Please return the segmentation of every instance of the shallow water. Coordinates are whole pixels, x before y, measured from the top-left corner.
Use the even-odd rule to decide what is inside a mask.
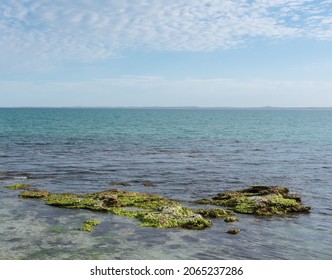
[[[238,214],[240,222],[232,225],[213,219],[213,227],[200,231],[177,229],[142,228],[137,221],[128,218],[80,210],[62,209],[47,206],[39,201],[18,199],[19,192],[0,187],[0,259],[332,259],[332,227],[331,223],[332,173],[332,110],[192,109],[0,109],[0,171],[8,171],[0,175],[0,186],[18,183],[30,183],[36,188],[57,192],[87,193],[110,189],[106,182],[115,181],[131,182],[132,187],[123,187],[124,190],[155,193],[178,200],[191,207],[198,207],[191,201],[212,196],[221,191],[245,187],[255,183],[289,186],[293,192],[302,194],[304,204],[313,207],[310,214],[263,218]],[[84,219],[97,218],[103,222],[91,233],[77,231]],[[233,226],[241,228],[241,233],[235,236],[224,233]],[[157,187],[143,187],[142,181],[156,182]]]

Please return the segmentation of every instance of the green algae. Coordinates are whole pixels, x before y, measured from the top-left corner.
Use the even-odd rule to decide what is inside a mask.
[[[215,205],[226,208],[227,210],[219,208],[207,209],[198,209],[194,210],[184,206],[177,201],[169,199],[159,195],[146,193],[134,192],[130,192],[117,189],[108,190],[87,194],[61,193],[53,193],[43,190],[30,189],[22,191],[19,196],[21,198],[41,199],[47,205],[55,207],[74,209],[85,209],[96,212],[100,212],[118,215],[138,220],[141,227],[170,228],[180,228],[201,230],[211,226],[212,222],[205,218],[223,218],[225,222],[229,223],[238,221],[237,217],[232,217],[234,213],[251,214],[264,216],[273,215],[279,215],[296,212],[305,213],[310,212],[310,207],[304,206],[301,202],[301,197],[296,194],[290,194],[288,187],[276,186],[262,186],[256,185],[245,189],[220,193],[210,199],[202,199],[195,202],[199,204],[208,204]],[[86,223],[78,230],[92,231],[95,225],[92,223]],[[235,234],[239,233],[239,229],[234,229],[228,233]]]
[[[223,220],[227,223],[235,222],[239,221],[239,219],[235,217],[227,217]]]
[[[67,193],[53,194],[46,191],[32,190],[21,192],[20,197],[25,198],[39,198],[44,200],[47,205],[73,209],[89,209],[87,210],[102,212],[134,218],[140,221],[142,227],[172,228],[203,229],[212,225],[211,221],[205,219],[199,214],[195,213],[190,209],[183,206],[178,202],[170,200],[158,195],[145,193],[133,192],[128,192],[115,189],[89,194],[77,194]]]
[[[102,223],[98,220],[86,220],[83,224],[83,226],[77,230],[84,231],[92,232],[94,231],[94,227]]]
[[[20,193],[19,196],[21,198],[26,198],[39,199],[48,198],[46,197],[50,196],[50,192],[43,190],[38,190],[34,189],[32,190],[27,190]]]
[[[6,188],[13,190],[19,190],[26,189],[31,186],[30,184],[22,183],[18,184],[16,184],[8,186],[3,186]]]
[[[235,212],[245,214],[252,214],[265,216],[274,215],[280,215],[288,213],[308,213],[311,207],[305,206],[301,203],[301,199],[298,195],[289,193],[289,188],[282,186],[267,186],[255,185],[245,189],[237,191],[231,191],[217,194],[216,196],[211,199],[203,199],[196,201],[199,204],[209,204],[227,207],[229,209]]]
[[[142,226],[145,226],[161,228],[175,228],[177,227],[191,229],[203,229],[212,225],[211,221],[203,219],[201,215],[193,213],[193,211],[180,205],[175,206],[166,206],[158,208],[157,211],[140,212],[138,218],[142,222]]]
[[[77,195],[68,193],[63,193],[65,194],[51,194],[47,197],[46,204],[49,205],[60,207],[72,208],[76,208],[78,207],[80,203],[80,199]]]
[[[218,208],[215,208],[211,209],[200,209],[193,211],[197,214],[199,214],[203,216],[203,217],[210,218],[223,218],[232,215],[234,215],[234,212],[231,211]]]

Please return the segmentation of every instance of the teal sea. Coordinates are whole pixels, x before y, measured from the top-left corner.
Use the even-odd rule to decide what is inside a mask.
[[[332,259],[332,110],[325,109],[67,109],[7,108],[0,111],[0,259],[213,259]],[[39,201],[18,198],[19,191],[11,190],[2,187],[17,183],[29,183],[35,188],[58,192],[90,193],[115,188],[108,185],[110,181],[131,182],[131,187],[117,187],[125,190],[159,194],[171,199],[175,199],[190,207],[195,207],[194,200],[213,196],[220,192],[260,184],[289,186],[292,192],[300,194],[305,205],[311,206],[311,213],[268,217],[257,217],[249,215],[238,215],[239,221],[234,225],[242,230],[238,235],[230,235],[225,232],[232,226],[221,220],[212,220],[213,226],[204,230],[140,228],[138,221],[124,217],[87,211],[50,207]],[[77,230],[85,220],[96,218],[103,222],[91,233]],[[156,187],[144,187],[142,181],[155,182]]]

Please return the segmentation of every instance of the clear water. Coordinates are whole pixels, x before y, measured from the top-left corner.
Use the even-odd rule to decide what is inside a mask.
[[[180,229],[159,229],[139,227],[139,223],[129,218],[80,210],[62,209],[47,206],[38,201],[18,199],[19,192],[0,187],[0,259],[332,259],[332,205],[332,110],[192,109],[0,109],[0,171],[8,171],[10,174],[0,174],[0,186],[18,183],[30,183],[36,188],[57,192],[89,193],[108,189],[107,181],[123,181],[133,183],[124,190],[155,193],[178,200],[191,207],[197,207],[191,202],[197,199],[209,197],[226,190],[242,188],[256,183],[289,186],[293,192],[303,195],[303,203],[312,207],[312,212],[308,214],[263,218],[239,214],[240,221],[235,225],[229,225],[220,220],[213,220],[213,227],[200,231]],[[83,221],[91,218],[97,218],[103,222],[91,233],[76,231]],[[241,233],[235,236],[225,233],[229,228],[235,226],[241,228]],[[156,187],[143,187],[141,181],[151,181],[157,183]],[[23,172],[31,173],[31,178],[22,177]]]

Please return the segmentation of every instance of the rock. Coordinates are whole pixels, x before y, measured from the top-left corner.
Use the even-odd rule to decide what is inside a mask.
[[[214,208],[212,209],[199,209],[194,211],[194,212],[203,216],[203,217],[210,218],[221,218],[235,214],[231,211],[218,208]]]
[[[153,187],[157,186],[157,184],[149,181],[144,181],[146,182],[142,182],[142,185],[145,187]]]
[[[88,220],[84,222],[83,227],[82,227],[77,230],[84,231],[92,232],[94,231],[94,227],[100,224],[101,222],[98,220]]]
[[[172,206],[165,206],[159,207],[157,211],[151,212],[144,215],[141,219],[143,226],[148,226],[160,228],[174,228],[178,227],[182,228],[199,230],[203,229],[212,225],[211,221],[203,219],[201,215],[193,213],[191,210],[180,205],[176,205]]]
[[[29,179],[33,178],[32,177],[32,175],[30,173],[24,172],[22,173],[21,173],[18,175],[26,178]]]
[[[32,189],[34,190],[27,190],[20,193],[19,197],[24,198],[37,198],[35,199],[48,198],[46,197],[50,196],[50,192],[42,190]]]
[[[239,219],[235,217],[227,217],[223,220],[227,223],[229,223],[239,221]]]
[[[238,228],[231,228],[233,229],[229,229],[227,232],[228,234],[232,234],[235,235],[239,233],[240,233],[241,230]]]
[[[203,204],[209,204],[223,206],[238,213],[261,215],[279,215],[289,213],[307,213],[310,211],[310,207],[302,205],[300,196],[289,193],[289,188],[282,186],[275,186],[255,185],[248,188],[236,191],[231,191],[217,194],[216,196],[211,199],[203,199],[196,201],[196,203]]]
[[[31,186],[29,185],[31,184],[22,183],[20,184],[16,184],[8,186],[5,186],[5,188],[8,188],[12,190],[19,190],[26,189]]]
[[[114,196],[105,197],[102,204],[103,207],[119,207],[121,206],[121,202],[117,199],[117,196],[113,195]]]
[[[205,219],[200,215],[195,213],[190,209],[185,207],[178,202],[170,200],[158,195],[145,193],[133,192],[128,192],[116,189],[89,194],[79,194],[67,193],[53,194],[48,192],[35,190],[22,192],[19,197],[30,198],[39,198],[45,200],[46,205],[74,209],[85,209],[93,211],[110,213],[138,219],[142,226],[161,228],[175,228],[198,229],[203,229],[212,225],[211,221]]]
[[[120,182],[116,181],[112,181],[107,183],[109,184],[107,185],[114,186],[122,186],[127,187],[131,186],[131,184],[127,182]]]

